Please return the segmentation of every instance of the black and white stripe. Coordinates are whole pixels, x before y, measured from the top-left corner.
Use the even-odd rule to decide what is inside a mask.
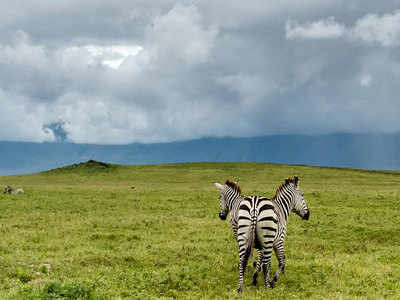
[[[302,191],[299,189],[298,184],[299,179],[295,176],[294,178],[288,178],[278,189],[275,196],[271,199],[259,196],[254,196],[243,198],[239,187],[236,183],[228,181],[223,185],[216,183],[215,184],[220,191],[220,210],[219,217],[224,221],[229,211],[231,214],[231,223],[235,238],[237,239],[239,246],[239,277],[238,292],[242,291],[243,278],[246,268],[248,260],[253,248],[257,249],[259,256],[253,275],[253,284],[256,284],[259,271],[263,267],[264,280],[265,286],[274,287],[274,283],[278,280],[280,273],[284,272],[285,266],[284,241],[286,234],[286,225],[289,214],[293,211],[307,221],[310,215],[309,210],[304,200]],[[271,262],[272,248],[277,256],[279,265],[272,282],[269,277]]]
[[[278,279],[281,273],[284,273],[285,265],[284,242],[286,234],[286,226],[288,217],[291,211],[293,211],[305,220],[309,220],[310,213],[303,196],[303,192],[299,188],[298,183],[299,179],[295,176],[294,178],[287,178],[284,183],[278,189],[275,196],[273,197],[272,201],[275,208],[274,210],[278,220],[277,226],[278,224],[276,237],[273,243],[273,248],[278,261],[278,268],[273,279],[275,283]],[[253,284],[256,284],[258,274],[263,263],[259,258],[253,276]]]
[[[243,278],[249,257],[251,256],[252,248],[256,248],[259,253],[259,264],[263,266],[265,282],[266,286],[272,286],[272,282],[269,279],[270,260],[272,252],[273,243],[278,231],[278,221],[277,216],[274,210],[274,205],[271,200],[260,196],[255,196],[242,198],[239,186],[231,181],[226,181],[225,186],[215,182],[216,187],[220,190],[220,210],[219,217],[224,221],[229,211],[231,214],[231,223],[234,234],[239,246],[239,277],[238,292],[242,291]]]
[[[238,291],[239,293],[242,289],[243,278],[247,264],[248,259],[251,254],[251,251],[253,247],[257,249],[259,254],[259,261],[263,268],[265,286],[273,287],[273,283],[270,281],[269,276],[270,271],[272,250],[274,241],[278,232],[278,219],[274,209],[274,205],[271,200],[260,196],[251,196],[243,199],[240,206],[238,214],[238,238],[237,238],[239,246],[239,280]]]
[[[219,216],[221,220],[225,220],[229,212],[230,214],[230,221],[234,235],[235,239],[237,239],[238,221],[238,213],[241,201],[245,198],[241,194],[241,190],[239,186],[235,183],[227,180],[224,185],[218,184],[220,183],[215,183],[216,187],[220,190],[219,201],[220,199],[220,211]]]

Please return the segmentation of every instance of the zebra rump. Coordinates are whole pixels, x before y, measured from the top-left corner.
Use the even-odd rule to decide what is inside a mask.
[[[261,262],[263,269],[265,285],[272,287],[272,283],[269,279],[270,261],[272,253],[273,244],[276,236],[278,225],[278,219],[274,209],[274,205],[271,200],[260,196],[251,196],[243,199],[240,206],[238,214],[238,232],[237,236],[239,247],[239,281],[238,292],[241,292],[243,279],[247,264],[249,258],[253,247],[259,250],[259,255],[261,255]]]

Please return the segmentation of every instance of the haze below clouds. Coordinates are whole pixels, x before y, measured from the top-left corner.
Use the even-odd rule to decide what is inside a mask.
[[[400,57],[400,1],[356,1],[324,0],[280,1],[278,5],[262,1],[124,1],[48,1],[19,1],[0,5],[0,101],[2,113],[0,120],[0,140],[23,141],[58,141],[61,137],[76,143],[121,144],[136,142],[161,142],[205,137],[236,136],[240,137],[282,134],[326,134],[336,132],[361,133],[392,133],[400,130],[400,107],[399,103]]]

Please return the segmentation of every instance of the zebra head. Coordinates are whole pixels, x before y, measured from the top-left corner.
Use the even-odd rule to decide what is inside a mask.
[[[286,184],[290,184],[292,188],[293,202],[293,206],[292,210],[304,220],[308,220],[310,215],[310,213],[306,203],[304,199],[303,192],[300,190],[299,185],[299,178],[296,176],[294,176],[293,179],[286,179]]]
[[[235,183],[228,180],[227,180],[224,185],[223,185],[219,183],[215,183],[215,185],[220,192],[219,196],[220,208],[219,217],[222,221],[226,219],[229,212],[231,203],[239,197],[241,196],[241,191],[239,186]]]
[[[4,194],[12,192],[11,191],[11,187],[7,185],[5,188],[4,193]]]

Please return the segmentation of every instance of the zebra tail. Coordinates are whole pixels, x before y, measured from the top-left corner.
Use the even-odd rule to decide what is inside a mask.
[[[247,238],[246,246],[245,257],[244,257],[246,264],[250,256],[252,256],[253,244],[254,244],[255,236],[255,231],[257,219],[257,216],[254,212],[254,215],[252,215],[252,221],[251,225],[249,229],[248,240]]]

